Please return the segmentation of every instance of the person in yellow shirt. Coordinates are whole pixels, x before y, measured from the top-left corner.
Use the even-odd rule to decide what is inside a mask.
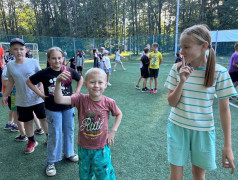
[[[149,55],[150,65],[149,64],[150,77],[150,90],[151,88],[150,93],[153,94],[154,94],[158,92],[157,90],[158,80],[159,66],[162,62],[162,54],[158,51],[158,47],[159,47],[158,43],[153,43],[152,47],[153,53],[152,51]],[[153,79],[155,83],[155,87],[153,90]]]

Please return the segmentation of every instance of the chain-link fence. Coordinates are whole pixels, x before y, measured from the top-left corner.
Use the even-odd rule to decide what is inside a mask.
[[[105,47],[111,54],[115,54],[116,48],[120,48],[127,56],[127,60],[138,60],[139,54],[143,51],[144,47],[148,44],[152,45],[153,42],[157,42],[159,45],[159,51],[162,52],[164,61],[171,62],[175,61],[174,53],[175,51],[175,35],[164,35],[139,36],[126,37],[124,38],[80,38],[58,37],[34,36],[28,36],[18,35],[19,36],[12,35],[0,35],[0,42],[10,42],[11,39],[17,37],[22,38],[27,43],[37,43],[38,45],[39,59],[41,63],[46,63],[46,52],[49,48],[53,46],[59,46],[62,50],[67,52],[67,58],[71,58],[75,55],[75,51],[79,49],[84,51],[87,59],[92,59],[92,52],[93,48]],[[219,42],[216,49],[217,61],[220,63],[229,63],[230,57],[234,50],[234,42]],[[213,43],[213,47],[216,45]]]

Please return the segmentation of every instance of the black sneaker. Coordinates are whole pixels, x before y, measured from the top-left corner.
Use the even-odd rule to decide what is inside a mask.
[[[25,136],[22,136],[20,135],[15,137],[15,141],[23,142],[28,140],[29,139]]]
[[[142,88],[142,92],[146,92],[148,90],[146,88]]]
[[[140,90],[140,87],[139,86],[135,86],[136,89],[139,90]]]
[[[145,86],[146,91],[148,91],[150,90],[146,87]]]
[[[40,128],[41,129],[37,129],[33,132],[36,134],[39,134],[40,135],[44,134],[44,131]]]

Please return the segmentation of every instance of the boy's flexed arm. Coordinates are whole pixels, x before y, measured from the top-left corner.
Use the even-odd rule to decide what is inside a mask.
[[[69,71],[65,71],[65,69],[57,78],[56,80],[55,91],[54,99],[55,103],[59,104],[70,105],[71,105],[71,97],[69,96],[63,96],[61,89],[61,81],[66,80],[71,76],[71,73]]]
[[[15,83],[14,79],[10,76],[9,78],[8,76],[8,80],[5,92],[3,95],[2,100],[2,106],[4,106],[4,107],[8,105],[8,96],[11,92]]]
[[[108,135],[107,143],[109,147],[112,145],[114,145],[114,141],[115,133],[116,133],[119,126],[121,122],[122,117],[122,113],[119,109],[119,113],[115,118],[115,120],[113,125]]]
[[[224,146],[222,154],[222,163],[224,168],[231,168],[231,174],[233,174],[235,169],[233,151],[232,153],[231,135],[231,117],[229,103],[229,98],[219,99],[219,108],[220,118],[224,136]]]

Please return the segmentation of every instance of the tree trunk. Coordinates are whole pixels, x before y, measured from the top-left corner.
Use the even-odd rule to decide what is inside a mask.
[[[71,1],[67,2],[69,0],[65,0],[66,8],[67,17],[69,26],[69,34],[71,38],[72,36],[72,26],[71,17],[69,9],[69,2]]]

